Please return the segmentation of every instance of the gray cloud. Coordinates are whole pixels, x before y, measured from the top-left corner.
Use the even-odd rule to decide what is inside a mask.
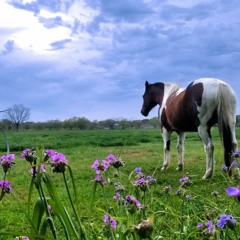
[[[32,120],[66,119],[75,116],[83,116],[93,120],[119,117],[141,119],[140,111],[145,81],[171,81],[186,86],[190,81],[203,77],[214,77],[226,80],[237,92],[239,83],[238,63],[240,59],[240,46],[239,21],[240,7],[238,1],[234,0],[227,1],[221,0],[177,1],[165,0],[160,2],[156,0],[138,1],[125,0],[121,1],[110,1],[96,0],[83,2],[84,9],[70,16],[68,12],[76,1],[51,1],[34,1],[28,4],[21,4],[17,1],[12,1],[12,5],[17,9],[33,12],[41,27],[52,32],[60,27],[69,33],[48,42],[49,48],[44,48],[42,52],[21,48],[17,44],[15,39],[6,37],[19,33],[19,29],[0,28],[0,34],[7,40],[0,42],[1,51],[0,68],[4,85],[0,90],[2,98],[2,109],[16,103],[22,103],[32,109]],[[38,16],[42,9],[57,14],[52,17]],[[150,117],[158,116],[155,109]],[[93,16],[89,10],[97,12]],[[88,18],[84,22],[81,17]]]

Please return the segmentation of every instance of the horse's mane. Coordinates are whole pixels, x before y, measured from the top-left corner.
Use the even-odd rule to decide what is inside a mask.
[[[164,94],[163,99],[162,106],[164,106],[168,97],[173,94],[177,94],[179,90],[181,91],[184,89],[177,84],[173,83],[164,83]]]

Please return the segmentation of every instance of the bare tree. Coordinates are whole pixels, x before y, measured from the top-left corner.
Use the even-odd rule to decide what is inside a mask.
[[[14,104],[12,107],[7,109],[7,114],[6,118],[12,122],[15,126],[17,131],[18,131],[20,126],[22,123],[27,121],[30,117],[30,108],[27,108],[25,107],[21,104]]]

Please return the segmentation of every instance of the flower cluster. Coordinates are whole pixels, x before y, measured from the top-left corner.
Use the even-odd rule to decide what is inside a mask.
[[[15,155],[13,154],[7,154],[9,155],[4,155],[0,157],[0,165],[2,166],[4,174],[3,180],[0,181],[0,201],[3,198],[6,193],[8,194],[13,190],[11,186],[11,183],[6,179],[7,173],[15,163],[14,161],[15,159]]]
[[[232,215],[223,214],[222,213],[217,221],[216,226],[216,227],[220,229],[223,229],[228,228],[234,230],[236,224],[236,220],[235,219]],[[202,235],[205,237],[209,237],[214,235],[215,227],[215,226],[211,220],[209,218],[209,221],[203,223],[199,223],[197,226],[198,229],[202,229]]]
[[[95,182],[100,184],[101,185],[105,184],[107,182],[102,175],[110,166],[112,166],[116,168],[120,168],[119,167],[124,165],[124,162],[120,159],[122,158],[114,158],[116,157],[112,154],[110,154],[106,157],[107,158],[100,161],[101,160],[95,160],[93,164],[92,163],[91,168],[95,169],[95,171],[97,175],[93,180]]]
[[[48,149],[50,150],[45,150],[44,154],[44,158],[43,161],[45,162],[49,161],[52,168],[52,171],[58,173],[62,173],[66,170],[66,166],[68,162],[64,154],[54,151],[56,150]],[[33,150],[35,149],[26,148],[28,149],[23,150],[22,155],[21,153],[20,158],[25,158],[31,165],[35,165],[37,160],[36,151]],[[44,165],[41,165],[40,170],[43,171],[44,169]],[[30,171],[33,173],[34,171],[34,166]],[[37,166],[35,170],[36,172],[37,168]]]
[[[136,174],[137,174],[135,178],[137,180],[134,180],[134,185],[140,189],[141,191],[145,191],[149,190],[149,186],[156,183],[156,179],[155,179],[151,176],[147,176],[145,179],[145,176],[142,172],[142,171],[141,167],[137,167],[139,168],[135,168],[135,170]]]
[[[117,221],[113,218],[112,219],[109,215],[105,214],[104,217],[104,222],[106,226],[110,226],[111,228],[116,229],[117,225]]]
[[[179,196],[186,196],[184,197],[188,200],[191,200],[192,199],[192,195],[191,194],[187,194],[186,191],[187,191],[186,189],[187,187],[192,185],[192,183],[189,178],[188,176],[185,176],[179,179],[180,185],[180,186],[175,192],[176,195]]]
[[[204,223],[199,223],[197,226],[197,228],[202,230],[202,236],[205,237],[210,237],[214,235],[215,227],[212,221],[208,221]]]
[[[179,180],[181,184],[181,187],[185,187],[193,185],[192,184],[188,176],[185,176],[179,179]]]
[[[231,159],[232,161],[230,166],[229,167],[224,164],[223,164],[221,168],[223,172],[227,172],[228,173],[230,171],[238,172],[239,170],[238,166],[238,162],[235,160],[240,157],[240,150],[235,151],[231,156]]]
[[[125,162],[123,161],[122,160],[120,157],[116,158],[113,154],[109,154],[106,159],[107,159],[108,163],[115,168],[118,168],[125,165]]]
[[[144,206],[142,205],[141,204],[136,198],[136,197],[131,195],[127,195],[125,198],[125,199],[124,203],[128,212],[132,214],[136,212],[137,210],[141,210],[144,209]]]

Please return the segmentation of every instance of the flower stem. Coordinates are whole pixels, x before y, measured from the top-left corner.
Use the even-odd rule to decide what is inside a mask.
[[[87,239],[86,235],[81,222],[78,216],[77,212],[73,203],[71,195],[67,184],[67,181],[66,176],[64,171],[63,174],[64,181],[67,191],[68,196],[72,207],[73,211],[78,223],[80,230],[80,239]]]

